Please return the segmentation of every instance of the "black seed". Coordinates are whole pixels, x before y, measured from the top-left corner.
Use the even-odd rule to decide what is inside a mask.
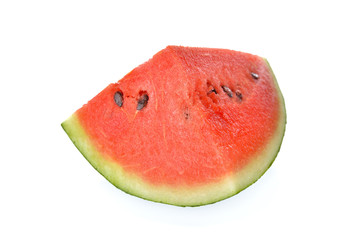
[[[233,97],[233,94],[230,88],[226,86],[222,86],[223,91],[231,98]]]
[[[142,109],[147,105],[149,98],[147,94],[142,94],[144,95],[141,95],[138,101],[137,108],[135,109],[140,110]]]
[[[251,73],[251,75],[256,81],[259,77],[260,76],[256,73]]]
[[[213,93],[217,94],[217,92],[214,88],[210,90],[207,94],[209,94],[213,92]]]
[[[185,119],[188,119],[189,117],[189,110],[186,108],[184,111],[184,115]]]
[[[114,95],[114,100],[116,104],[120,107],[122,107],[123,103],[123,93],[121,91],[117,91]]]
[[[243,99],[242,93],[241,93],[238,91],[235,92],[235,93],[239,100],[242,101]]]

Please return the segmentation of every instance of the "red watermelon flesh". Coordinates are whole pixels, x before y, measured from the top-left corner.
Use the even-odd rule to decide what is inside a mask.
[[[266,60],[257,56],[232,50],[170,46],[155,55],[152,59],[134,69],[117,83],[111,84],[76,112],[61,125],[80,151],[99,172],[117,187],[131,194],[154,201],[183,206],[193,206],[211,203],[234,195],[254,182],[269,168],[279,151],[285,128],[286,119],[284,101],[272,71]]]

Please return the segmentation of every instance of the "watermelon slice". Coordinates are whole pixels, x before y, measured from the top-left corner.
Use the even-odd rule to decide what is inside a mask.
[[[75,145],[92,166],[114,185],[128,193],[148,200],[181,206],[195,206],[213,203],[234,195],[255,182],[271,165],[277,155],[281,145],[285,129],[286,117],[284,101],[276,80],[268,63],[264,58],[236,51],[220,49],[168,46],[147,62],[137,67],[116,83],[111,84],[61,124]]]

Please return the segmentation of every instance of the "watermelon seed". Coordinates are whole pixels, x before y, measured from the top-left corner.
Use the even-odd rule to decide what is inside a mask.
[[[137,108],[135,109],[140,110],[142,109],[147,105],[149,98],[147,94],[142,94],[144,95],[141,95],[138,101]]]
[[[117,91],[114,95],[114,100],[116,104],[120,107],[124,106],[123,105],[123,93],[121,91]]]
[[[217,92],[214,88],[210,90],[207,94],[209,94],[213,92],[213,93],[217,94]]]
[[[235,93],[239,100],[242,101],[243,99],[242,93],[241,93],[238,91],[235,92]]]
[[[189,117],[189,111],[187,107],[184,111],[184,115],[185,119],[188,119]]]
[[[251,75],[256,81],[259,77],[260,76],[256,73],[251,73]]]
[[[233,94],[230,88],[226,86],[222,86],[223,91],[231,98],[233,97]]]
[[[214,88],[209,80],[208,79],[206,85],[207,83],[207,89],[211,89],[207,92],[207,95],[211,94],[212,92],[216,94],[217,94],[217,92],[215,88]]]

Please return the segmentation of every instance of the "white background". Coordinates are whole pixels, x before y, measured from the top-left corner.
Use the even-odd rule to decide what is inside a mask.
[[[357,239],[357,176],[357,139],[356,89],[357,49],[357,8],[351,1],[171,1],[10,1],[0,1],[0,162],[0,239],[238,239]],[[92,168],[76,149],[60,126],[65,119],[110,83],[118,80],[135,67],[147,60],[167,45],[176,45],[225,48],[248,52],[268,58],[276,75],[285,99],[288,117],[286,135],[280,152],[274,164],[258,182],[238,195],[215,204],[196,208],[183,208],[149,202],[126,194],[114,187]]]

